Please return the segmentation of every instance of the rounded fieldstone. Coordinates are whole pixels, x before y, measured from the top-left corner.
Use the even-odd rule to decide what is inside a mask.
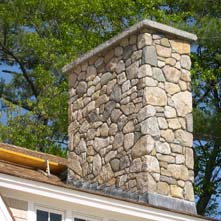
[[[81,96],[86,93],[87,89],[87,83],[83,81],[79,82],[79,83],[76,89],[76,93],[80,96]]]
[[[139,122],[140,122],[149,117],[151,117],[155,115],[156,114],[156,110],[153,106],[149,105],[148,105],[144,107],[138,112],[138,113],[137,117]]]
[[[190,70],[191,66],[191,60],[189,56],[187,55],[182,55],[181,58],[181,62],[180,60],[181,66],[181,67],[185,69]]]
[[[173,83],[178,83],[180,79],[181,73],[178,69],[175,68],[168,65],[166,65],[163,69],[163,71],[165,75],[166,80]]]
[[[165,91],[163,89],[156,87],[146,87],[144,90],[144,94],[146,103],[152,105],[161,106],[165,106],[167,103],[167,97]]]
[[[156,145],[156,150],[158,153],[165,154],[170,154],[171,152],[169,144],[165,142],[163,143],[159,141],[156,141],[155,147]]]
[[[144,135],[146,136],[142,136],[136,143],[133,147],[132,150],[131,154],[133,158],[138,158],[140,157],[148,154],[153,150],[154,146],[154,139],[149,135]]]
[[[151,117],[147,119],[142,122],[141,123],[141,132],[144,134],[148,134],[152,136],[160,136],[160,131],[158,126],[158,122],[156,117]]]
[[[110,161],[110,164],[113,171],[115,172],[119,171],[120,167],[120,160],[118,159],[114,159]]]

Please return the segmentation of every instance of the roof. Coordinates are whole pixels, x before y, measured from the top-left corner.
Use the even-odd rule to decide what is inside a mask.
[[[112,191],[111,192],[109,187],[101,186],[98,188],[93,188],[93,184],[90,184],[86,182],[78,181],[74,183],[66,184],[66,178],[60,174],[56,174],[48,176],[45,172],[36,168],[31,167],[27,167],[24,165],[18,164],[11,162],[0,160],[0,173],[29,180],[47,184],[54,186],[61,187],[74,190],[91,194],[110,198],[138,204],[139,205],[155,208],[161,209],[167,211],[176,212],[174,213],[189,215],[189,216],[202,218],[206,220],[213,220],[215,219],[205,218],[201,216],[187,213],[173,210],[161,207],[150,205],[142,201],[141,197],[136,198],[136,194],[134,195],[128,195],[128,193],[116,190],[114,196]],[[65,159],[47,154],[37,152],[26,149],[12,145],[6,144],[0,144],[0,147],[4,147],[8,149],[18,150],[18,152],[22,152],[27,154],[31,154],[35,156],[39,156],[45,159],[51,158],[55,161],[61,161],[67,165],[67,160]]]
[[[182,39],[188,41],[194,41],[198,40],[196,35],[170,26],[150,20],[146,19],[130,27],[124,31],[109,40],[98,46],[89,52],[81,56],[71,63],[64,66],[62,70],[62,71],[66,73],[68,72],[78,65],[89,59],[95,55],[96,55],[116,44],[124,38],[135,33],[144,28],[148,28],[148,29],[160,31],[162,33],[168,34],[180,39]]]
[[[46,170],[48,165],[49,167],[51,172],[55,174],[63,172],[67,167],[67,160],[63,158],[54,156],[49,154],[42,153],[19,147],[13,145],[0,143],[0,160],[12,163],[19,165],[23,165],[24,166],[33,168],[38,169]]]

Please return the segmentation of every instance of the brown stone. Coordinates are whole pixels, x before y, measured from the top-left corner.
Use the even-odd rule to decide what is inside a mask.
[[[192,148],[185,148],[185,153],[186,165],[189,169],[193,169],[194,167],[194,159],[193,152]]]
[[[164,106],[167,104],[167,97],[164,90],[160,88],[156,87],[146,87],[144,90],[144,94],[146,103],[151,105]]]
[[[174,50],[180,54],[189,54],[190,52],[190,44],[187,42],[182,42],[179,40],[170,40],[171,45],[173,50]]]
[[[102,163],[101,158],[99,154],[95,155],[95,156],[93,160],[93,172],[96,177],[99,173],[101,169],[102,165]]]
[[[180,92],[180,87],[176,84],[168,82],[166,82],[165,85],[165,89],[167,92],[168,93],[171,95],[176,94],[174,93]]]
[[[140,34],[138,37],[138,44],[137,42],[138,49],[140,49],[144,47],[144,46],[151,45],[152,43],[152,36],[148,33],[142,33],[144,34]]]
[[[186,181],[184,180],[188,180],[189,176],[188,173],[188,169],[183,165],[170,164],[169,166],[168,164],[168,170],[172,175],[172,177],[176,179],[180,179]]]
[[[166,65],[163,69],[163,71],[165,75],[167,81],[174,83],[178,83],[179,80],[181,75],[181,72],[177,69],[168,65]]]
[[[141,123],[141,132],[144,134],[148,134],[152,136],[160,136],[160,131],[158,126],[158,122],[156,117],[151,117],[149,118],[148,118],[142,122]]]
[[[185,198],[186,200],[194,202],[194,196],[193,187],[191,182],[186,182],[185,185],[184,192]]]
[[[147,155],[143,157],[143,160],[142,171],[153,172],[160,173],[160,168],[159,163],[156,157]]]
[[[171,55],[171,50],[172,52],[171,48],[165,47],[160,45],[156,45],[157,55],[161,56],[162,57],[170,57]]]
[[[124,147],[126,151],[132,147],[134,143],[134,133],[128,133],[130,134],[126,134],[124,138]]]
[[[179,129],[180,130],[175,131],[175,137],[178,143],[181,145],[189,147],[192,147],[193,140],[193,136],[192,133],[187,132],[183,130]]]
[[[168,142],[173,142],[174,138],[174,134],[172,130],[168,129],[166,130],[161,130],[161,136]]]
[[[159,182],[157,185],[157,193],[159,194],[168,196],[168,194],[170,190],[169,189],[169,185],[165,182]]]
[[[181,188],[176,185],[171,185],[170,188],[171,192],[171,196],[174,197],[183,199],[183,189]]]

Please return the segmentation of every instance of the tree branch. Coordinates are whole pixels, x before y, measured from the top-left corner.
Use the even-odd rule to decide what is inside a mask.
[[[24,77],[28,83],[32,90],[35,97],[39,96],[38,95],[38,92],[30,78],[29,79],[28,73],[27,73],[25,68],[22,62],[9,50],[0,42],[1,47],[4,52],[9,55],[18,63]]]

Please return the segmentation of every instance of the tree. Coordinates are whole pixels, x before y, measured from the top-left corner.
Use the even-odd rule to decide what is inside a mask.
[[[220,121],[221,104],[220,95],[220,72],[221,52],[220,46],[221,40],[220,36],[221,28],[220,20],[221,10],[221,5],[218,0],[200,0],[196,1],[178,0],[152,0],[148,1],[142,0],[113,0],[109,1],[99,0],[94,1],[84,0],[69,1],[65,0],[25,0],[2,0],[0,4],[0,55],[2,79],[0,85],[1,108],[2,112],[0,128],[0,141],[11,143],[29,148],[61,155],[65,155],[65,151],[61,151],[67,146],[67,112],[68,90],[66,78],[61,71],[61,67],[80,55],[89,50],[140,20],[147,18],[161,22],[197,33],[199,40],[194,47],[192,76],[193,80],[194,104],[194,133],[195,143],[194,147],[196,160],[195,173],[195,185],[197,200],[197,207],[199,214],[211,214],[217,210],[216,196],[220,194],[220,177],[221,145],[220,126],[216,123]]]
[[[63,1],[59,0],[51,1],[29,0],[25,1],[21,0],[6,0],[1,2],[0,15],[0,57],[3,77],[0,84],[0,90],[2,117],[3,122],[0,126],[1,135],[0,139],[5,142],[11,143],[42,151],[50,152],[62,154],[60,147],[66,147],[67,143],[67,103],[68,91],[66,78],[61,72],[61,67],[81,54],[85,52],[129,26],[145,17],[157,18],[159,20],[169,21],[170,19],[177,19],[174,15],[166,16],[160,7],[164,0],[150,1],[147,5],[145,0],[134,1],[122,0],[102,1],[104,0],[92,1],[87,0]]]

